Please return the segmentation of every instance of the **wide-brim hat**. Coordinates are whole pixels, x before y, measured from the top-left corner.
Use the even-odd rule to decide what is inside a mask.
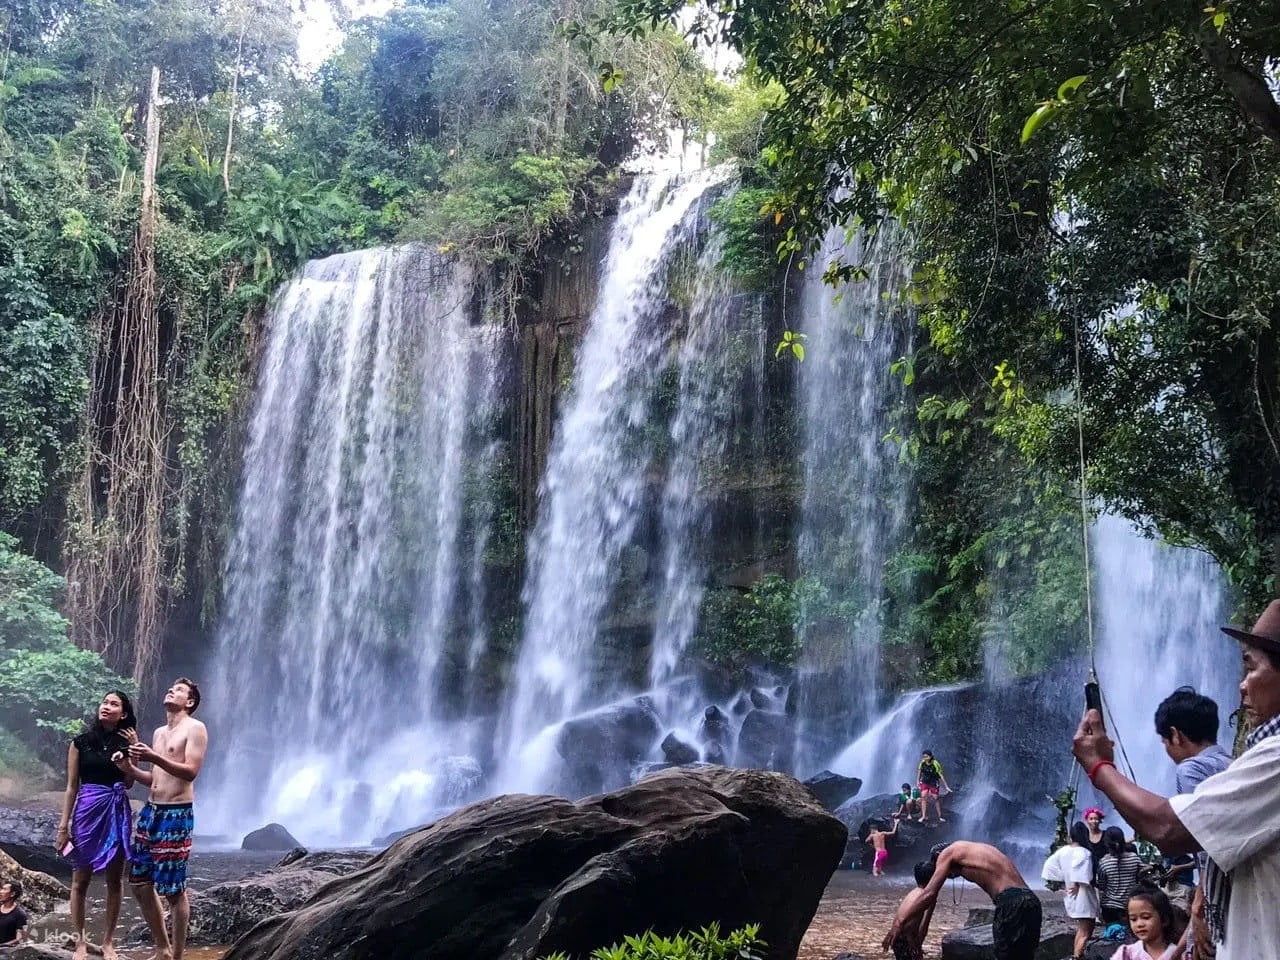
[[[1226,634],[1252,647],[1280,654],[1280,599],[1271,601],[1250,631],[1234,626],[1225,626],[1221,628]]]

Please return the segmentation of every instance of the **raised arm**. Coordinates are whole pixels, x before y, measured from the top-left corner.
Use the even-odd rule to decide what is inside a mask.
[[[131,759],[131,753],[126,751],[114,754],[111,759],[126,778],[126,789],[136,782],[141,783],[149,788],[152,784],[153,780],[152,771],[143,770],[134,765]],[[128,728],[121,732],[131,748],[139,742],[136,730],[132,728]]]
[[[60,819],[55,838],[55,849],[60,853],[65,846],[69,838],[69,823],[79,785],[78,758],[78,749],[74,743],[69,744],[67,762],[67,777]]]
[[[1101,715],[1095,710],[1086,710],[1073,741],[1073,751],[1078,761],[1092,780],[1094,786],[1111,800],[1117,811],[1136,831],[1139,836],[1156,844],[1165,855],[1172,856],[1198,851],[1200,846],[1176,815],[1167,799],[1144,789],[1124,777],[1114,765],[1114,746],[1107,736]]]

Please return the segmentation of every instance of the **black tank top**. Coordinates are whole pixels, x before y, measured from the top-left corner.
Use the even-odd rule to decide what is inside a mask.
[[[124,775],[110,759],[115,752],[127,750],[128,744],[124,737],[113,731],[109,733],[91,727],[73,740],[79,754],[79,783],[109,786],[124,782]]]

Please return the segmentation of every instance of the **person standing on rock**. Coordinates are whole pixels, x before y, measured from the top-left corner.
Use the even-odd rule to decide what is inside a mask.
[[[85,908],[90,881],[95,873],[106,873],[106,912],[101,948],[105,960],[115,960],[117,954],[113,943],[122,901],[124,868],[131,855],[132,812],[127,793],[135,780],[112,760],[128,749],[130,732],[136,737],[136,719],[130,698],[121,690],[110,690],[101,700],[95,722],[72,741],[68,749],[66,790],[54,847],[73,867],[70,900],[75,960],[83,960],[87,955]]]
[[[127,754],[119,759],[122,771],[150,787],[149,800],[139,814],[129,879],[159,954],[170,960],[181,960],[185,949],[190,910],[186,889],[186,871],[194,825],[193,811],[194,783],[204,762],[208,741],[206,726],[192,716],[201,702],[197,683],[184,677],[174,681],[164,696],[166,723],[155,731],[152,748],[138,741],[135,733]],[[168,900],[172,922],[172,943],[167,932],[159,896]],[[151,764],[149,771],[140,769],[138,763]]]
[[[940,794],[942,790],[950,791],[941,765],[930,750],[924,750],[919,764],[917,779],[921,797],[921,810],[918,822],[924,823],[928,818],[929,802],[933,801],[934,815],[938,822],[946,822],[942,815],[940,804]]]
[[[962,877],[980,887],[992,900],[995,907],[992,928],[995,960],[1033,960],[1039,947],[1043,908],[1040,900],[1030,889],[1012,861],[996,848],[982,843],[959,841],[946,845],[931,862],[933,868],[920,896],[904,909],[900,907],[887,941],[891,942],[904,931],[909,930],[933,907],[947,879]]]
[[[28,920],[27,915],[18,905],[22,890],[21,885],[15,881],[0,884],[0,947],[11,946],[21,943],[25,939]]]

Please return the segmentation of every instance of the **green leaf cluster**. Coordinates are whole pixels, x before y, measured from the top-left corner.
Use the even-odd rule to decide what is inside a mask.
[[[759,960],[763,957],[765,943],[759,938],[759,925],[749,925],[722,935],[718,924],[714,923],[698,931],[684,932],[666,938],[649,931],[642,934],[625,937],[621,943],[596,949],[591,954],[592,960]],[[550,954],[543,960],[567,960],[567,954]]]

